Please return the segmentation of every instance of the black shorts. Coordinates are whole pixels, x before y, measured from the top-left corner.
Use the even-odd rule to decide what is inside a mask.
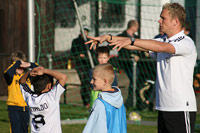
[[[11,130],[10,128],[11,132],[18,133],[28,133],[29,119],[30,118],[29,115],[28,108],[26,107],[12,106],[8,106],[8,111],[10,122]]]
[[[159,111],[158,114],[158,133],[193,133],[194,131],[196,116],[196,112],[187,112],[189,111],[183,112],[184,111],[177,112],[173,112]]]

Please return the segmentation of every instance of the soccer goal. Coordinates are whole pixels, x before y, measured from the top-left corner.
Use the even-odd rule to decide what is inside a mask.
[[[46,1],[35,1],[35,12],[36,50],[37,61],[41,65],[52,69],[56,69],[67,74],[68,76],[68,80],[66,84],[66,91],[61,99],[61,107],[62,119],[85,119],[90,114],[86,111],[90,108],[84,105],[90,102],[90,95],[91,87],[89,83],[89,70],[94,66],[98,64],[95,54],[95,50],[90,50],[88,54],[86,46],[83,42],[77,42],[73,39],[79,39],[86,28],[89,36],[96,36],[106,34],[118,35],[127,29],[127,25],[130,20],[137,20],[139,27],[138,31],[135,33],[139,38],[146,39],[153,39],[159,32],[159,24],[158,22],[163,4],[167,2],[177,2],[185,6],[187,14],[187,21],[189,22],[191,31],[191,37],[196,43],[198,51],[200,52],[200,43],[199,38],[200,26],[199,13],[200,5],[198,1],[192,0],[188,1],[180,0],[92,0],[50,0]],[[149,57],[148,53],[135,51],[125,51],[125,53],[121,54],[116,50],[112,50],[110,46],[110,52],[111,58],[109,62],[113,65],[116,71],[118,80],[118,85],[121,89],[126,107],[132,110],[154,110],[155,90],[156,66],[155,61]],[[72,50],[72,42],[75,42],[74,47],[75,51]],[[147,100],[151,101],[149,105],[144,102]],[[106,42],[98,47],[107,45]],[[136,61],[135,55],[140,59]],[[82,40],[86,41],[85,36]]]

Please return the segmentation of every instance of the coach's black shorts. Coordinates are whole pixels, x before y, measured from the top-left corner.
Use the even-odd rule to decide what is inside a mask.
[[[18,133],[28,133],[29,119],[30,118],[29,115],[28,108],[26,107],[10,106],[8,106],[8,112],[10,121],[11,129],[10,128],[11,132]]]
[[[173,112],[159,111],[158,114],[158,133],[193,133],[194,131],[196,116],[196,112],[187,112],[189,111],[183,112],[184,111],[178,112]]]

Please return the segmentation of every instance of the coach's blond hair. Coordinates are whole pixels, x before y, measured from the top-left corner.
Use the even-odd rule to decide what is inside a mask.
[[[168,10],[171,17],[173,20],[176,16],[179,20],[182,28],[183,28],[185,23],[186,17],[186,13],[184,7],[178,3],[167,3],[163,5],[162,9],[164,9]]]
[[[103,64],[100,64],[94,67],[96,68],[93,69],[93,73],[97,72],[99,77],[103,79],[104,78],[106,78],[108,80],[109,84],[112,84],[114,80],[115,74],[113,68],[113,66],[111,64],[107,63]]]

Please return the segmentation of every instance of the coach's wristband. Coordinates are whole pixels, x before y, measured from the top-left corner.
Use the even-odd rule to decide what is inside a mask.
[[[135,38],[134,37],[130,37],[131,42],[131,46],[133,46],[135,41]]]

